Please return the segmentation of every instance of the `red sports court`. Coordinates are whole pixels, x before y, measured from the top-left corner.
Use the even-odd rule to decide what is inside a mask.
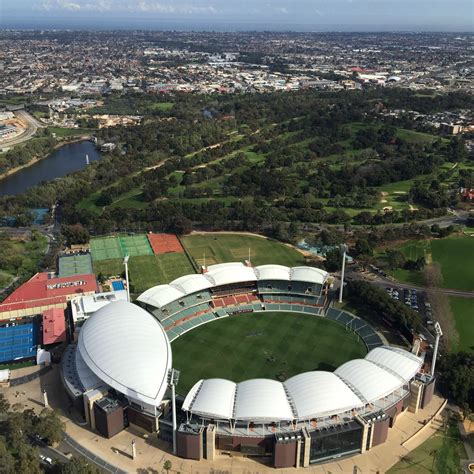
[[[158,234],[150,233],[147,234],[150,245],[152,247],[154,254],[158,255],[168,253],[184,253],[184,250],[178,238],[173,234],[168,234],[162,233]]]

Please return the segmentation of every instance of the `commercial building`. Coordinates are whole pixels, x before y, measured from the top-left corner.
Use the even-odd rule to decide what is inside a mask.
[[[29,280],[23,284],[5,299],[0,306],[0,320],[5,320],[16,319],[41,314],[46,310],[56,308],[65,309],[69,300],[80,295],[94,294],[98,289],[95,274],[76,275],[69,277],[58,278],[47,272],[42,272],[35,275]]]

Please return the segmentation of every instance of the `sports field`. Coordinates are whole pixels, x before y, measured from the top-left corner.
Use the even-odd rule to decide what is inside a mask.
[[[194,273],[194,270],[187,256],[181,253],[170,253],[161,255],[131,256],[129,260],[129,272],[131,287],[133,293],[140,293],[153,286],[160,284],[168,283],[177,278],[184,275]],[[94,270],[97,276],[100,272],[105,276],[111,276],[120,275],[124,270],[123,259],[117,259],[97,260],[93,262]]]
[[[455,320],[455,324],[459,337],[459,341],[457,349],[459,351],[469,351],[474,352],[474,305],[474,299],[470,298],[449,297],[450,308]]]
[[[341,364],[352,359],[362,357],[366,354],[365,345],[352,333],[336,323],[326,319],[305,314],[278,312],[257,312],[228,317],[203,325],[181,336],[172,343],[173,355],[173,366],[181,371],[178,389],[183,395],[201,378],[225,378],[237,382],[253,378],[266,378],[282,380],[306,371],[317,370],[333,371]]]
[[[90,244],[92,257],[94,261],[113,259],[122,258],[126,255],[133,256],[138,256],[153,255],[153,252],[145,234],[141,234],[137,235],[131,235],[113,236],[98,238],[92,238]]]
[[[79,275],[92,273],[92,264],[91,257],[88,253],[87,255],[81,255],[63,256],[59,258],[59,277],[66,277],[74,275]]]
[[[304,265],[304,256],[294,249],[279,242],[264,238],[242,234],[208,233],[206,234],[195,234],[182,237],[181,241],[188,252],[194,259],[198,265],[210,265],[218,263],[241,261],[248,259],[250,250],[250,257],[253,265],[259,265],[272,263],[290,266]]]
[[[440,265],[443,277],[442,287],[447,288],[470,291],[474,291],[474,238],[465,236],[452,236],[443,239],[421,240],[407,242],[394,248],[403,253],[406,258],[414,260],[420,256],[424,256],[427,262],[435,262]],[[423,277],[421,272],[399,269],[393,271],[393,276],[401,281],[414,284],[423,285]]]

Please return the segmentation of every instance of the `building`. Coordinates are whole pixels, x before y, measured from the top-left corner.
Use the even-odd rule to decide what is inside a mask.
[[[87,319],[98,310],[112,302],[119,301],[127,301],[127,290],[117,290],[119,291],[106,292],[76,297],[71,300],[71,310],[74,323],[86,320]]]
[[[402,349],[386,346],[373,328],[363,320],[343,311],[327,307],[327,293],[330,280],[328,273],[313,267],[257,266],[235,262],[204,267],[202,273],[184,276],[166,285],[154,286],[138,297],[139,306],[125,301],[114,301],[101,308],[86,320],[80,332],[78,344],[70,346],[62,362],[62,376],[67,392],[82,411],[88,424],[104,436],[109,437],[130,425],[135,425],[166,440],[176,439],[177,454],[184,458],[213,460],[218,451],[248,456],[266,457],[276,467],[303,467],[343,456],[362,453],[386,441],[389,429],[404,410],[416,411],[430,402],[434,389],[434,379],[423,372],[424,359]],[[231,315],[266,310],[299,312],[330,319],[357,333],[366,345],[368,352],[365,358],[348,361],[333,372],[313,371],[300,374],[283,381],[264,379],[245,380],[239,383],[223,379],[199,380],[178,404],[178,424],[169,411],[172,398],[169,388],[169,376],[172,366],[171,341],[199,326]]]
[[[39,338],[39,328],[40,322],[37,316],[32,318],[24,318],[19,321],[0,321],[0,363],[4,363],[11,362],[23,359],[32,358],[36,357],[38,348],[40,343]]]
[[[65,309],[68,303],[71,299],[80,295],[94,294],[98,289],[95,274],[76,275],[69,277],[58,278],[47,272],[42,272],[35,275],[29,280],[23,284],[5,299],[0,306],[0,320],[7,320],[21,318],[41,314],[46,310],[56,308]]]
[[[43,345],[56,344],[61,342],[65,342],[67,338],[65,314],[63,309],[59,308],[54,308],[43,311],[42,324]]]

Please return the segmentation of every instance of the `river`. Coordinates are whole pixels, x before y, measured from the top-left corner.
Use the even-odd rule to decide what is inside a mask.
[[[67,144],[53,151],[50,155],[30,166],[22,169],[15,173],[0,180],[0,196],[7,195],[16,195],[24,192],[29,188],[43,181],[50,181],[86,167],[86,154],[89,158],[89,162],[99,160],[102,156],[93,143],[85,141]]]

